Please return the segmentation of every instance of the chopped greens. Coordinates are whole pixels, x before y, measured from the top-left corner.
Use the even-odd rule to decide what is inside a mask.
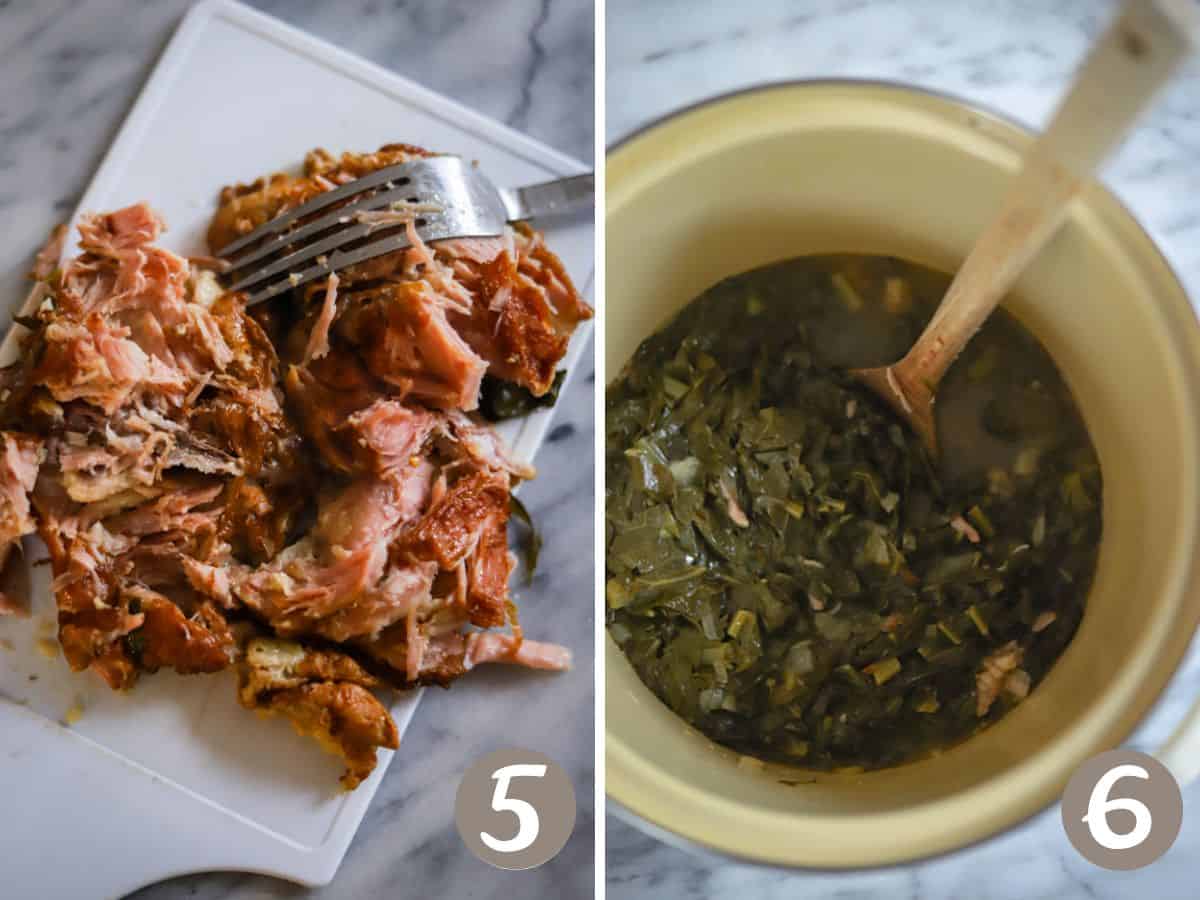
[[[531,584],[536,570],[543,542],[541,534],[536,527],[528,510],[520,499],[514,494],[510,494],[509,501],[511,514],[524,525],[525,535],[521,541],[524,558],[525,580],[526,585]]]
[[[479,411],[487,419],[494,422],[519,417],[544,407],[552,407],[557,401],[566,373],[566,369],[557,371],[549,391],[540,396],[535,396],[526,388],[518,384],[489,375],[484,376],[480,392]]]
[[[1096,456],[1068,390],[1042,347],[1007,314],[996,314],[951,371],[939,394],[939,437],[945,448],[937,466],[885,408],[843,374],[848,367],[878,365],[902,356],[949,283],[941,274],[886,257],[829,256],[797,259],[731,278],[705,293],[642,345],[607,393],[606,599],[608,629],[648,686],[674,711],[714,739],[744,754],[818,769],[891,766],[960,740],[1007,712],[1044,675],[1075,633],[1094,568],[1101,527],[1101,478]],[[1020,662],[994,698],[983,697],[985,662],[995,655]]]
[[[124,637],[125,647],[133,657],[140,659],[146,645],[146,639],[140,627]]]

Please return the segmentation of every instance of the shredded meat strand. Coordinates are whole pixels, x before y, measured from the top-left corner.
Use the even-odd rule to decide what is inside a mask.
[[[1020,666],[1023,656],[1023,650],[1015,641],[1011,641],[992,653],[984,659],[976,676],[977,716],[982,717],[986,715],[1004,687],[1007,679]],[[1028,683],[1024,688],[1028,693]]]

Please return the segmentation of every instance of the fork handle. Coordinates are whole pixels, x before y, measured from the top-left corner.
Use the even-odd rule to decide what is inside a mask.
[[[505,207],[507,220],[511,222],[564,215],[594,207],[594,172],[558,179],[518,188],[504,188],[499,191]]]

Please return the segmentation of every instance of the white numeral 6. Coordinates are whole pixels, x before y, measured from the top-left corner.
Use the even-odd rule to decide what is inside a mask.
[[[1141,801],[1133,798],[1110,799],[1108,795],[1115,783],[1122,778],[1131,777],[1148,780],[1150,776],[1145,768],[1134,764],[1121,764],[1113,767],[1098,780],[1089,798],[1087,812],[1081,820],[1086,823],[1093,838],[1099,845],[1111,850],[1126,850],[1138,846],[1149,836],[1153,823],[1151,812]],[[1115,833],[1108,824],[1107,814],[1114,810],[1125,810],[1133,814],[1135,821],[1133,829],[1124,834]]]

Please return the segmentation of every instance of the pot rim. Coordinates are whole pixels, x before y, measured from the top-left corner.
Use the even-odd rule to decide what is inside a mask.
[[[707,858],[779,872],[806,872],[816,874],[847,874],[853,872],[883,872],[905,869],[913,865],[942,860],[989,845],[1047,813],[1060,801],[1056,798],[1027,812],[1005,827],[958,845],[901,860],[845,866],[779,862],[759,857],[742,855],[680,833],[642,816],[610,794],[606,781],[606,806],[622,821],[664,843]],[[1034,139],[1039,131],[1016,116],[989,105],[968,100],[949,91],[880,78],[820,77],[767,81],[709,96],[650,119],[606,146],[606,158],[644,135],[700,110],[749,96],[796,88],[875,88],[910,96],[917,95],[956,107],[961,111],[984,116],[1020,133],[1022,138]],[[1142,221],[1101,177],[1092,177],[1108,201],[1141,232],[1155,261],[1161,265],[1190,307],[1192,325],[1200,325],[1200,316],[1183,279],[1163,250],[1159,235]],[[1126,741],[1158,706],[1179,671],[1181,663],[1196,647],[1196,637],[1200,629],[1194,629],[1187,648],[1151,701],[1119,740]],[[1200,711],[1195,703],[1181,714],[1178,722],[1163,743],[1163,748],[1177,741],[1190,715]],[[1180,587],[1187,592],[1189,578]],[[605,642],[611,642],[606,629]],[[1193,364],[1194,374],[1200,362]]]

